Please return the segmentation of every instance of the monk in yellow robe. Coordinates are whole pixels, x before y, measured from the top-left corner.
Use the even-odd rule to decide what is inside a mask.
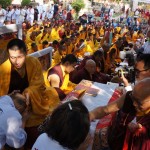
[[[42,33],[41,33],[36,37],[35,41],[39,48],[40,48],[40,44],[41,45],[43,41],[48,41],[47,36],[48,36],[47,31],[45,28]]]
[[[118,32],[117,28],[115,28],[114,31],[113,36],[112,43],[114,43],[119,39],[117,38],[121,37],[119,33]]]
[[[79,39],[81,40],[76,44],[75,50],[73,51],[73,55],[74,54],[78,57],[84,57],[84,55],[86,51],[86,43],[83,39]]]
[[[59,46],[57,51],[55,52],[53,56],[52,63],[51,67],[53,67],[60,63],[62,58],[66,55],[66,47],[62,45],[60,46]]]
[[[30,48],[27,52],[27,54],[35,53],[34,52],[38,51],[38,47],[37,47],[36,43],[32,43],[31,46],[31,50]]]
[[[119,56],[120,52],[120,49],[123,43],[123,42],[122,38],[120,38],[115,42],[117,43],[113,44],[112,48],[111,46],[108,52],[107,51],[107,55],[111,54],[109,53],[111,53],[112,49],[116,50],[115,51],[115,55],[113,54],[114,57],[116,62],[120,62],[121,61]],[[110,60],[109,56],[108,56],[107,57],[106,62],[106,64],[110,64],[112,62],[109,62]]]
[[[37,34],[36,32],[33,32],[29,35],[27,35],[25,42],[27,46],[27,49],[30,50],[31,48],[31,44],[34,43],[35,43],[35,39]]]
[[[40,63],[37,58],[29,56],[26,56],[26,52],[27,53],[25,44],[22,40],[18,39],[13,39],[8,43],[7,48],[9,56],[9,59],[4,62],[4,63],[0,65],[0,96],[6,95],[16,90],[25,95],[26,99],[29,99],[32,107],[32,112],[26,124],[26,129],[33,128],[35,128],[41,124],[45,118],[53,109],[59,105],[60,101],[59,102],[59,97],[57,91],[53,88],[52,87],[46,88],[45,85],[43,76],[42,72],[42,68]],[[29,135],[27,141],[33,140],[34,141],[37,137],[32,136],[31,140]],[[31,144],[29,148],[33,147],[32,146]],[[27,132],[28,135],[31,132]]]
[[[70,73],[74,70],[77,63],[77,58],[72,54],[68,54],[61,62],[60,64],[56,65],[56,66],[51,68],[48,72],[48,78],[49,82],[52,87],[55,87],[59,89],[65,93],[63,94],[68,94],[70,92],[74,89],[76,85],[69,81],[69,73]]]
[[[100,31],[99,32],[101,37],[103,37],[105,33],[104,27],[100,27]]]
[[[51,36],[53,42],[55,40],[60,41],[59,33],[59,29],[57,25],[55,25],[53,29],[52,27]]]
[[[34,31],[39,31],[40,30],[38,26],[38,24],[34,24],[28,31],[27,29],[27,34],[30,34]]]

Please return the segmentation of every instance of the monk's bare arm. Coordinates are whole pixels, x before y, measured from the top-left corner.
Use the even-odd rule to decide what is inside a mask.
[[[54,74],[50,75],[49,74],[48,79],[49,81],[51,86],[54,87],[60,88],[59,87],[60,79],[58,75]]]
[[[123,96],[122,96],[114,102],[111,103],[105,106],[95,108],[95,109],[90,112],[90,118],[91,120],[98,119],[99,119],[109,114],[117,111],[122,108],[123,104],[124,104],[125,96],[124,94]]]

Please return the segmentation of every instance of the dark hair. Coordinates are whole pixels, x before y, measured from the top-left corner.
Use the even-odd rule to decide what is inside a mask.
[[[79,144],[83,143],[88,134],[90,128],[90,124],[89,115],[87,108],[83,105],[81,101],[76,100],[72,100],[74,101],[67,102],[56,108],[52,114],[46,130],[46,132],[50,138],[51,138],[57,141],[62,146],[72,150],[76,149],[81,145]]]
[[[57,44],[56,45],[60,43],[56,40],[55,41],[54,39],[53,44]]]
[[[150,69],[150,54],[140,54],[137,58],[137,62],[142,61],[144,62],[144,68],[146,69]]]
[[[32,43],[31,46],[32,47],[37,46],[36,43]]]
[[[95,51],[93,55],[96,56],[103,57],[104,55],[103,51],[99,50]]]
[[[45,40],[41,43],[44,45],[48,45],[49,44],[47,40]]]
[[[25,98],[22,94],[18,93],[14,93],[9,96],[12,98],[12,99],[15,105],[16,104],[20,106],[20,110],[21,112],[19,113],[22,113],[25,109],[27,107],[26,103],[26,99]]]
[[[62,65],[63,64],[67,62],[69,62],[71,64],[75,63],[76,61],[77,63],[77,59],[73,54],[69,54],[65,56],[61,61]]]
[[[27,49],[24,41],[19,39],[13,39],[10,41],[9,42],[7,45],[7,51],[12,50],[16,51],[17,50],[19,50],[25,54],[27,53]],[[17,46],[17,49],[16,48]]]

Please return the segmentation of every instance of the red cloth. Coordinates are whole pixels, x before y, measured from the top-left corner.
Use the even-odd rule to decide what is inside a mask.
[[[150,113],[142,117],[141,118],[138,122],[138,123],[142,125],[142,128],[137,130],[135,130],[137,131],[133,133],[131,132],[127,129],[126,134],[126,136],[124,142],[123,150],[150,150]]]
[[[110,114],[106,116],[99,120],[98,124],[97,125],[96,129],[100,129],[106,127],[108,127],[110,125],[112,118],[114,114]],[[115,90],[113,94],[108,103],[108,104],[118,99],[119,98],[121,93],[119,92],[121,91]]]

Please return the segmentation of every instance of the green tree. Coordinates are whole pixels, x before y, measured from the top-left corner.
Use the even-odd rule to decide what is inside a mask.
[[[12,0],[0,0],[0,6],[1,4],[3,8],[5,8],[10,5],[11,5]]]
[[[76,12],[76,20],[78,16],[81,9],[85,7],[84,1],[82,0],[77,0],[73,2],[72,5],[73,8]]]
[[[32,0],[22,0],[21,5],[24,6],[29,5],[31,1]]]

